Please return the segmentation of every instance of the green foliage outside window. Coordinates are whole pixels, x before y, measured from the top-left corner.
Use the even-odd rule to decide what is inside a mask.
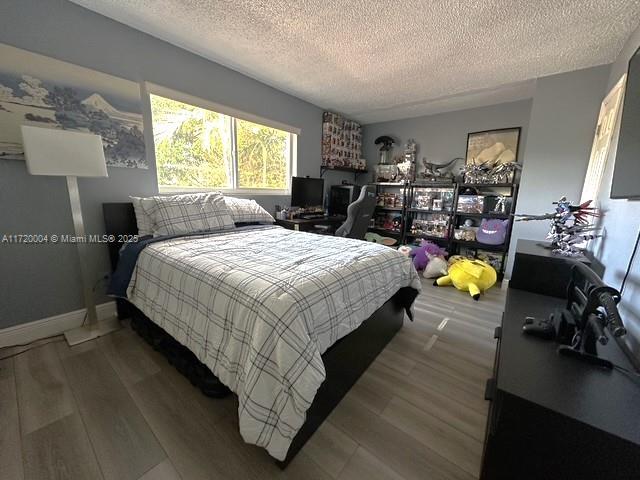
[[[289,154],[289,132],[267,127],[243,120],[236,120],[237,136],[238,166],[238,187],[243,188],[262,188],[285,189],[288,175],[287,169]]]
[[[233,127],[236,133],[237,169],[237,188],[285,189],[287,185],[290,151],[290,133],[238,119],[209,110],[151,94],[151,105],[159,187],[233,188]]]

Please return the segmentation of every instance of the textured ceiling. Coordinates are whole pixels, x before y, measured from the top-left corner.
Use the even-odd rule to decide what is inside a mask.
[[[365,123],[415,116],[530,97],[533,78],[611,62],[640,21],[640,0],[478,0],[474,1],[434,0],[304,0],[296,1],[272,0],[71,0],[78,4],[234,69],[321,107],[346,114]]]

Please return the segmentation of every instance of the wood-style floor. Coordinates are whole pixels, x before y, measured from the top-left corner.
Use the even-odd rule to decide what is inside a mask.
[[[424,290],[416,302],[416,322],[408,322],[381,354],[285,471],[280,471],[263,449],[244,444],[238,431],[235,397],[219,400],[206,398],[127,327],[104,338],[71,348],[61,341],[45,344],[13,358],[0,361],[0,478],[5,479],[101,479],[112,480],[160,479],[373,479],[408,480],[478,478],[487,409],[483,396],[485,380],[490,376],[495,346],[492,334],[503,310],[504,292],[494,287],[478,302],[452,288],[438,288],[425,281]],[[5,349],[0,356],[12,353]]]

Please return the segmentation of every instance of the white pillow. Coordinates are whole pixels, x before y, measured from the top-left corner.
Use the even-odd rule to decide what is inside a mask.
[[[204,194],[190,194],[167,196],[154,196],[154,206],[150,213],[151,218],[154,225],[154,235],[165,235],[184,234],[203,231],[215,231],[233,229],[235,225],[222,195],[215,193],[208,193]]]
[[[152,235],[154,230],[153,222],[150,216],[150,212],[155,204],[153,197],[146,197],[148,198],[130,196],[135,213],[139,236],[143,236]]]
[[[235,223],[274,223],[275,221],[273,217],[261,206],[254,200],[244,199],[225,196],[224,200],[228,208]]]

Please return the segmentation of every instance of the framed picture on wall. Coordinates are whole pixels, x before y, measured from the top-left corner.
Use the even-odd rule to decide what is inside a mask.
[[[468,133],[466,160],[466,165],[481,165],[487,168],[492,168],[502,164],[517,162],[518,156],[518,151],[521,128],[519,127]]]
[[[109,75],[0,43],[0,155],[0,160],[24,160],[20,125],[27,125],[92,133],[101,136],[107,166],[148,169],[143,133],[143,121],[140,88],[138,83]]]

